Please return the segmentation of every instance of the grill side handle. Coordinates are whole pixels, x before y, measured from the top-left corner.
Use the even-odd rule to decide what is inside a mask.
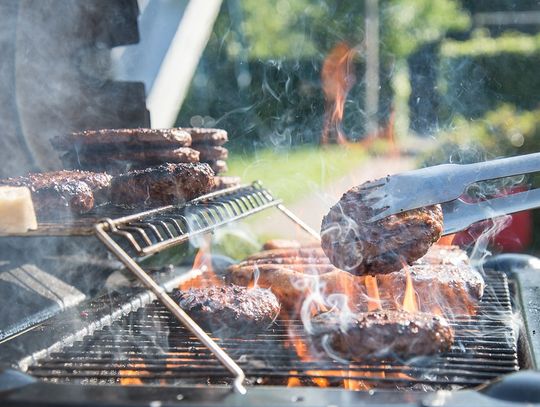
[[[166,292],[164,288],[159,285],[128,255],[106,232],[107,229],[113,231],[114,225],[111,221],[105,220],[95,225],[95,231],[97,236],[105,245],[161,302],[175,317],[199,339],[235,377],[233,384],[233,389],[240,394],[246,394],[246,389],[243,384],[245,379],[245,375],[243,371],[226,352],[209,337],[200,326],[193,321]]]

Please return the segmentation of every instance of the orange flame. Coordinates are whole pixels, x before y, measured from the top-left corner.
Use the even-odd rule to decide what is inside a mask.
[[[321,71],[322,86],[325,99],[325,120],[321,140],[321,144],[326,144],[330,142],[334,142],[340,144],[346,144],[347,140],[341,128],[341,122],[343,118],[345,101],[348,93],[356,81],[356,77],[352,69],[352,60],[357,51],[344,42],[340,42],[333,48],[325,59]]]
[[[409,269],[405,267],[406,279],[406,285],[404,297],[403,302],[403,310],[408,311],[406,312],[414,313],[418,312],[418,306],[416,298],[416,292],[415,292],[412,280]]]
[[[376,277],[367,275],[364,282],[366,287],[368,298],[368,302],[367,307],[369,311],[381,310],[382,309]]]
[[[119,381],[120,385],[142,385],[143,383],[141,379],[136,376],[143,376],[148,374],[150,372],[139,369],[146,367],[146,363],[130,363],[129,366],[134,369],[138,369],[138,370],[125,369],[121,369],[118,373],[120,378]]]
[[[202,288],[206,287],[219,286],[223,285],[223,281],[215,275],[212,265],[212,259],[210,247],[210,238],[207,238],[200,247],[194,259],[192,270],[199,270],[200,274],[193,278],[181,283],[178,288],[182,290],[187,290],[191,288]]]

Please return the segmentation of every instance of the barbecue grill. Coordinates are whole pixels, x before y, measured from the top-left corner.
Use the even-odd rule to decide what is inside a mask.
[[[457,405],[467,403],[493,406],[496,400],[530,398],[524,390],[516,391],[513,386],[534,388],[540,382],[534,371],[540,352],[540,344],[536,335],[540,322],[534,316],[540,309],[536,293],[540,284],[540,261],[526,256],[496,257],[485,263],[486,292],[475,316],[455,316],[451,321],[457,339],[451,350],[438,356],[407,361],[389,361],[354,363],[300,358],[289,340],[291,336],[305,340],[302,322],[298,320],[279,320],[265,332],[222,338],[201,337],[188,315],[187,320],[167,303],[167,293],[182,283],[201,276],[201,271],[185,265],[151,271],[141,268],[141,259],[186,242],[197,235],[214,232],[218,228],[274,206],[309,233],[316,234],[258,182],[217,192],[194,200],[183,206],[171,206],[101,221],[95,225],[96,234],[140,281],[107,289],[107,294],[92,298],[29,327],[23,325],[0,343],[0,359],[5,369],[0,378],[0,401],[6,405],[41,405],[49,403],[76,403],[88,405],[170,404],[197,405],[221,404],[282,405],[339,405],[363,402],[392,404]],[[45,234],[65,234],[61,225],[47,226]],[[231,391],[236,386],[247,387],[247,394]]]

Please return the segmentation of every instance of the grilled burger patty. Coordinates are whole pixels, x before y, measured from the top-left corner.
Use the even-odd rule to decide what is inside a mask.
[[[321,230],[322,248],[335,266],[357,275],[387,273],[400,270],[404,264],[410,264],[424,255],[432,244],[440,238],[443,230],[443,214],[439,205],[416,209],[396,214],[375,222],[369,222],[370,218],[376,214],[373,210],[364,200],[366,192],[361,186],[353,188],[344,194],[338,203],[332,207],[327,215],[323,218]]]
[[[212,160],[207,160],[209,161],[204,161],[209,164],[212,169],[216,174],[220,174],[224,173],[228,171],[228,166],[226,161],[222,160],[218,160],[214,161]]]
[[[402,311],[377,311],[373,312],[352,314],[344,320],[343,316],[330,312],[318,315],[311,320],[312,326],[312,342],[318,351],[324,351],[331,357],[337,357],[348,360],[361,361],[388,359],[398,359],[405,360],[414,357],[431,355],[450,350],[454,340],[453,331],[443,317],[422,313],[413,314]]]
[[[220,146],[224,144],[228,141],[228,135],[226,131],[222,129],[204,128],[181,128],[185,131],[190,134],[192,141],[192,145],[199,145]]]
[[[210,146],[200,145],[192,147],[197,150],[200,154],[200,161],[205,162],[213,162],[225,160],[228,158],[228,151],[226,148],[219,146]]]
[[[228,176],[216,176],[215,179],[216,187],[215,185],[215,190],[221,190],[223,189],[235,187],[240,185],[241,181],[240,177]]]
[[[270,288],[279,299],[283,309],[289,311],[296,310],[301,306],[307,295],[317,287],[323,297],[339,293],[348,295],[350,308],[359,311],[367,311],[367,293],[365,276],[355,276],[331,265],[324,254],[317,256],[318,251],[313,248],[271,250],[260,252],[237,264],[229,266],[226,272],[226,278],[232,283],[244,286],[251,286],[255,284],[261,287]],[[377,275],[376,280],[379,290],[382,309],[396,309],[396,304],[402,304],[406,284],[407,272],[409,272],[414,286],[419,295],[418,302],[420,311],[429,312],[439,310],[448,316],[467,314],[474,314],[477,303],[482,298],[485,285],[481,275],[469,265],[466,253],[454,247],[445,247],[433,246],[427,255],[412,266],[395,272]],[[299,253],[313,257],[299,257]]]
[[[414,288],[418,295],[418,303],[420,311],[431,312],[436,309],[440,310],[445,316],[450,317],[457,315],[474,315],[476,311],[476,306],[483,296],[485,285],[483,278],[476,270],[469,265],[463,264],[458,266],[450,264],[427,264],[410,266],[405,270],[376,276],[383,308],[391,308],[394,303],[403,303],[403,292],[406,285],[407,270],[410,274]]]
[[[40,173],[33,173],[26,176],[0,180],[0,185],[21,186],[26,186],[31,190],[33,204],[38,215],[45,216],[52,214],[61,213],[68,209],[76,213],[84,213],[89,211],[94,207],[95,199],[95,195],[99,198],[105,199],[111,183],[111,176],[105,173],[97,173],[85,171],[67,171],[59,171]]]
[[[123,205],[146,206],[156,206],[182,203],[212,191],[215,187],[214,174],[210,167],[206,164],[167,163],[162,165],[147,168],[143,170],[134,170],[114,177],[111,189],[111,201],[116,204]]]
[[[198,323],[214,332],[237,334],[239,330],[248,333],[254,331],[268,328],[279,314],[280,305],[276,297],[270,290],[258,288],[247,288],[234,285],[190,289],[186,291],[175,290],[171,296],[177,301],[181,308],[185,311]]]
[[[138,151],[114,151],[95,153],[97,152],[86,152],[86,153],[71,151],[63,155],[61,159],[65,165],[76,168],[106,170],[112,172],[121,172],[132,169],[143,169],[149,166],[165,163],[195,163],[199,162],[199,152],[189,147],[182,147],[174,149],[155,148]]]
[[[123,150],[128,148],[149,146],[156,147],[160,146],[173,148],[189,146],[191,143],[191,137],[189,133],[179,128],[163,129],[137,128],[131,129],[112,129],[90,130],[72,133],[65,136],[57,136],[51,140],[53,147],[58,150],[70,150],[74,148],[78,150],[96,150],[100,151]]]

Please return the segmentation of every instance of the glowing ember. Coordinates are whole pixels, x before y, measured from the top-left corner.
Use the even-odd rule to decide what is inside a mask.
[[[127,369],[121,369],[118,373],[120,378],[119,381],[120,385],[143,385],[143,381],[138,377],[150,374],[148,371],[135,370]],[[133,363],[128,366],[134,369],[144,369],[147,365],[144,363]]]
[[[302,384],[299,378],[294,375],[297,375],[299,373],[296,371],[290,371],[289,373],[290,377],[288,379],[287,383],[287,387],[298,387],[302,386]]]

